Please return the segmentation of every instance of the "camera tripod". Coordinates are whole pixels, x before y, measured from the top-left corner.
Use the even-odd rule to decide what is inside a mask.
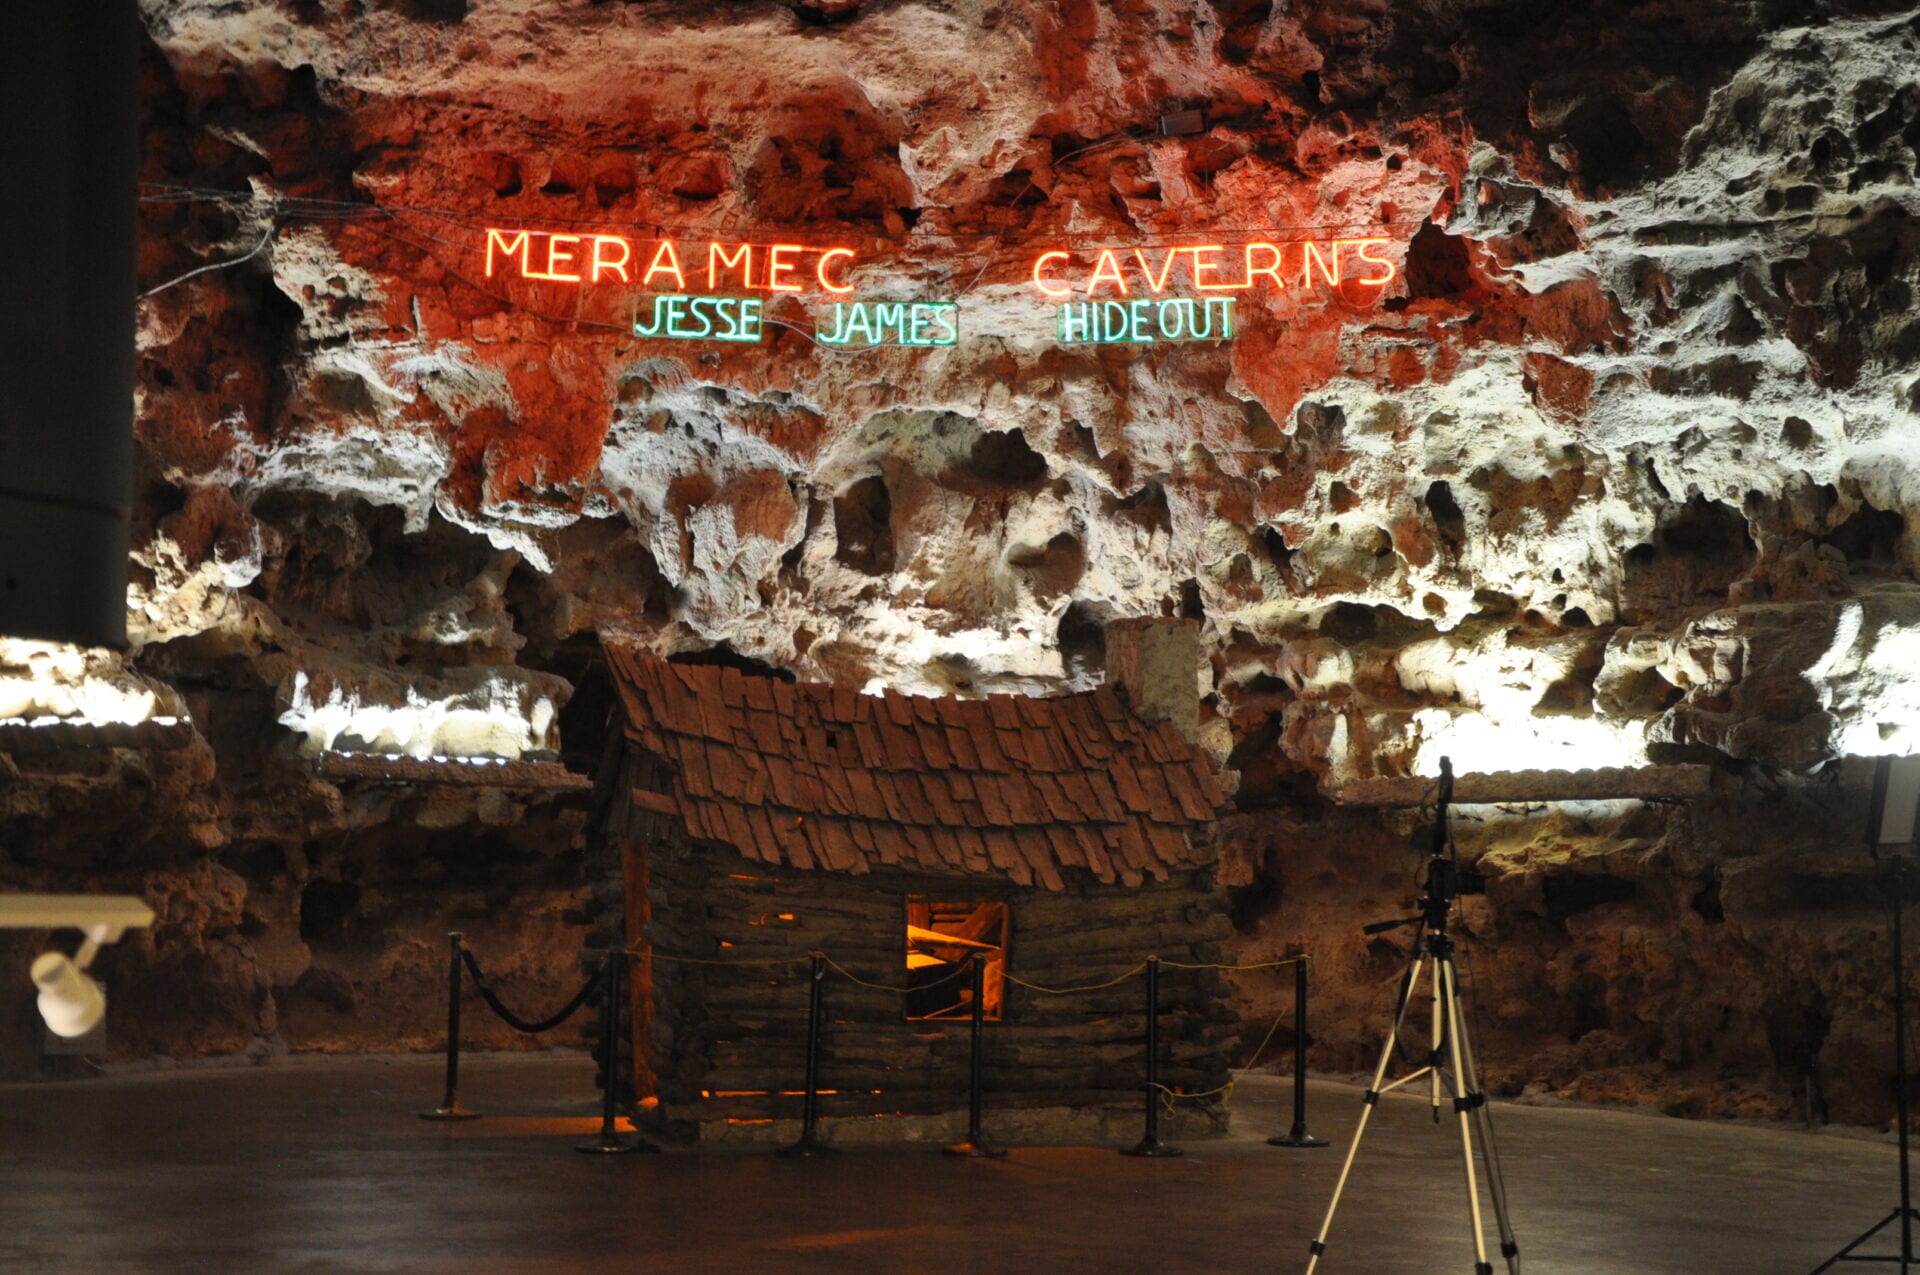
[[[1893,761],[1885,756],[1877,758],[1869,809],[1867,843],[1870,855],[1880,864],[1891,913],[1891,968],[1894,1066],[1893,1081],[1898,1149],[1898,1198],[1894,1209],[1811,1272],[1818,1275],[1842,1263],[1895,1263],[1902,1275],[1920,1264],[1914,1240],[1915,1221],[1920,1221],[1920,1212],[1913,1207],[1911,1175],[1908,1089],[1915,1076],[1907,1067],[1907,1008],[1903,924],[1907,854],[1893,847],[1920,845],[1920,805],[1913,805],[1910,788],[1890,820],[1887,811]],[[1899,1223],[1899,1253],[1869,1256],[1855,1252],[1895,1222]]]
[[[1425,1077],[1435,1122],[1441,1119],[1443,1086],[1457,1118],[1475,1253],[1474,1275],[1492,1275],[1475,1163],[1475,1136],[1479,1138],[1500,1244],[1509,1275],[1519,1275],[1520,1266],[1490,1114],[1481,1086],[1462,1008],[1449,921],[1454,901],[1462,894],[1484,891],[1484,878],[1460,868],[1450,853],[1447,823],[1453,778],[1450,761],[1443,758],[1425,896],[1419,916],[1367,925],[1363,933],[1375,934],[1406,926],[1421,927],[1409,965],[1401,980],[1395,1012],[1320,1231],[1311,1244],[1307,1275],[1312,1275],[1327,1249],[1327,1238],[1372,1114],[1383,1095]],[[1431,998],[1430,1046],[1424,1065],[1390,1082],[1386,1080],[1411,1003],[1423,977],[1428,978]]]

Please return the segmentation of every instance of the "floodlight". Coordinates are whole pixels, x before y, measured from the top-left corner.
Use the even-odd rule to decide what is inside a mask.
[[[105,995],[98,982],[84,974],[73,960],[60,952],[42,953],[33,963],[30,972],[33,982],[39,987],[38,1008],[50,1031],[63,1038],[72,1039],[86,1035],[98,1025],[105,1013]]]
[[[1876,759],[1867,825],[1869,849],[1877,855],[1881,849],[1896,847],[1912,847],[1920,843],[1920,755],[1895,757],[1881,757]]]
[[[102,945],[119,941],[126,929],[149,927],[155,914],[143,900],[130,896],[95,896],[17,894],[0,896],[0,928],[79,928],[87,937],[73,958],[54,950],[41,954],[32,964],[29,975],[39,989],[38,1008],[50,1031],[66,1039],[78,1038],[94,1030],[105,1014],[105,994],[99,983],[85,973]]]

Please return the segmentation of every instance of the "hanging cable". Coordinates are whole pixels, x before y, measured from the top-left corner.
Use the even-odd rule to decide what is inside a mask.
[[[253,249],[238,258],[205,264],[138,294],[138,299],[144,300],[201,274],[226,269],[243,264],[257,256],[269,245],[273,238],[275,227],[270,225]]]

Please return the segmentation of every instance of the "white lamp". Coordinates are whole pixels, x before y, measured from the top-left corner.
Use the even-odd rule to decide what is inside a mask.
[[[72,959],[57,951],[45,952],[33,961],[29,974],[39,990],[38,1008],[52,1033],[70,1039],[84,1036],[98,1025],[105,1013],[105,994],[99,983],[85,973],[102,945],[118,941],[127,929],[150,926],[154,915],[147,903],[133,896],[0,895],[0,928],[40,929],[74,927],[85,931],[86,940]]]
[[[1877,758],[1870,801],[1868,826],[1869,848],[1877,855],[1881,848],[1913,847],[1920,842],[1920,755]]]

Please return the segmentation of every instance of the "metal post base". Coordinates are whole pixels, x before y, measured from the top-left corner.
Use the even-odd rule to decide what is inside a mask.
[[[786,1157],[821,1158],[836,1156],[840,1153],[838,1149],[821,1142],[809,1136],[804,1136],[796,1143],[776,1149],[775,1154]]]
[[[982,1143],[968,1141],[948,1146],[943,1149],[947,1155],[969,1158],[1005,1158],[1008,1154],[1006,1150]]]
[[[587,1154],[612,1154],[659,1153],[661,1148],[641,1138],[623,1139],[614,1134],[603,1134],[593,1142],[576,1145],[574,1151]]]
[[[1905,1218],[1920,1222],[1920,1210],[1897,1207],[1881,1220],[1857,1237],[1832,1257],[1814,1269],[1811,1275],[1818,1275],[1841,1263],[1896,1264],[1903,1275],[1911,1267],[1920,1268],[1920,1257],[1908,1257],[1900,1254],[1870,1255],[1855,1254],[1855,1250],[1892,1224]]]
[[[1121,1150],[1120,1154],[1134,1157],[1151,1158],[1169,1158],[1183,1156],[1183,1150],[1165,1143],[1156,1138],[1143,1138],[1141,1142],[1135,1146]]]
[[[1271,1137],[1266,1140],[1267,1145],[1279,1147],[1300,1148],[1322,1148],[1330,1145],[1328,1140],[1311,1135],[1303,1126],[1295,1125],[1288,1133]]]
[[[465,1121],[481,1118],[481,1113],[464,1108],[456,1104],[418,1113],[419,1118],[430,1121]]]

